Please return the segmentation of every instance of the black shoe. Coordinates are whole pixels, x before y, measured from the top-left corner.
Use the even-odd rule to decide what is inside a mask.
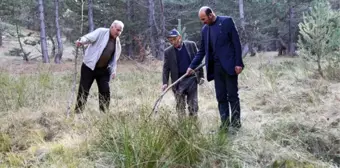
[[[227,133],[228,131],[228,130],[230,123],[229,121],[222,121],[222,123],[219,128],[220,133],[221,132],[223,132]]]
[[[232,122],[231,126],[234,128],[239,129],[242,127],[240,120]]]
[[[77,108],[77,109],[74,110],[75,115],[76,114],[80,114],[84,112],[83,111]]]
[[[222,132],[228,132],[228,127],[226,127],[226,126],[222,124],[221,126],[220,124],[219,131]]]

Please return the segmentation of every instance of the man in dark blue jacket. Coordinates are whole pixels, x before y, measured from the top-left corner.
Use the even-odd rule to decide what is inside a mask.
[[[199,18],[204,24],[201,33],[201,41],[199,50],[187,71],[187,74],[191,74],[196,67],[200,64],[205,56],[206,69],[207,73],[207,80],[209,81],[214,80],[215,84],[216,97],[218,102],[218,107],[222,123],[220,128],[227,131],[229,126],[236,128],[241,128],[240,113],[241,113],[238,92],[238,76],[242,71],[244,67],[241,54],[241,45],[237,29],[232,18],[227,16],[216,16],[212,9],[209,7],[204,6],[199,11]],[[229,106],[229,102],[231,109],[231,121],[230,123]]]

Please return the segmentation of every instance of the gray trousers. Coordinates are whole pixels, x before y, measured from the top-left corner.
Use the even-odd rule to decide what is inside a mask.
[[[180,117],[181,117],[185,116],[186,112],[185,113],[186,108],[186,104],[188,105],[188,109],[190,117],[191,116],[197,116],[198,109],[198,105],[197,90],[198,90],[196,77],[194,76],[189,77],[185,78],[178,83],[175,87],[174,91],[176,102],[176,110],[179,116]]]

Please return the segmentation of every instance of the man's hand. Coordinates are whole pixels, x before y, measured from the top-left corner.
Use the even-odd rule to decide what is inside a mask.
[[[194,70],[190,68],[188,68],[186,74],[187,76],[193,74],[194,72]]]
[[[79,47],[83,45],[81,42],[77,41],[76,42],[76,46]]]
[[[200,78],[199,85],[202,85],[204,82],[205,81],[204,78]]]
[[[241,73],[242,71],[242,67],[240,66],[235,66],[235,71],[237,75]]]
[[[116,75],[114,72],[111,76],[112,79],[115,79]]]
[[[163,84],[162,89],[163,92],[168,86],[167,84]]]

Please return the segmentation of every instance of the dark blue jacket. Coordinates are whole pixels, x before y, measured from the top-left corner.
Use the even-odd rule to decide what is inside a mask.
[[[163,84],[169,84],[169,74],[171,78],[171,83],[172,83],[179,79],[182,76],[179,76],[178,63],[175,49],[172,45],[165,49],[164,56],[163,72],[162,73]],[[190,57],[190,62],[192,61],[194,57],[198,50],[195,42],[191,41],[183,41],[183,45],[184,45]],[[200,80],[200,78],[204,78],[204,75],[203,68],[200,68],[195,74],[197,78],[197,82],[201,81]]]
[[[234,75],[236,74],[235,70],[235,66],[239,66],[244,67],[241,54],[242,54],[241,44],[240,41],[237,29],[232,18],[225,16],[218,16],[219,18],[217,22],[219,29],[219,31],[211,33],[218,33],[217,38],[215,43],[215,54],[219,59],[222,66],[226,73],[230,75]],[[205,55],[206,56],[205,61],[206,65],[207,79],[209,81],[214,80],[214,59],[209,50],[209,26],[204,25],[201,32],[201,42],[199,50],[195,56],[195,57],[191,63],[190,68],[195,69],[202,61]]]

